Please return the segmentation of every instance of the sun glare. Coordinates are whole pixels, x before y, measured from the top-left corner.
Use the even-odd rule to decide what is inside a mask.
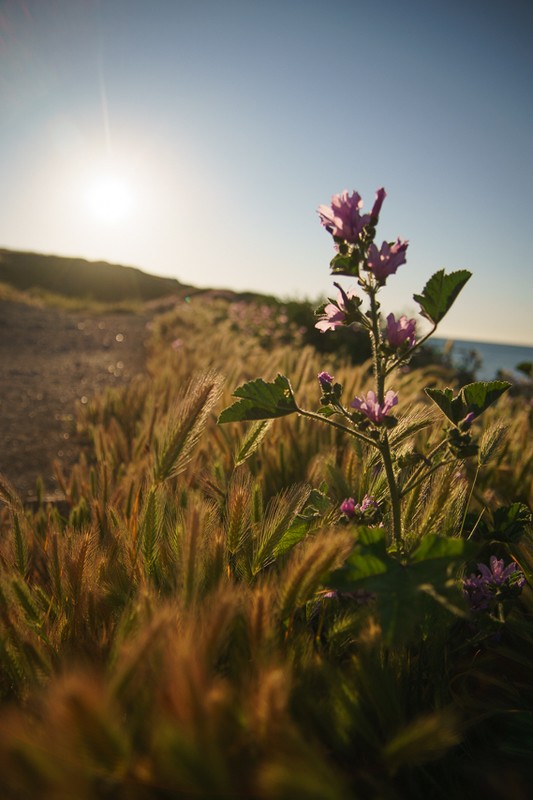
[[[88,184],[85,196],[87,208],[93,217],[103,222],[111,224],[117,223],[127,219],[134,207],[134,196],[128,183],[117,175],[108,174],[95,177]]]

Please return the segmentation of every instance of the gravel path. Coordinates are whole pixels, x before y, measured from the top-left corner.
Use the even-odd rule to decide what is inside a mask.
[[[46,492],[52,496],[57,490],[57,483],[53,475],[52,462],[59,458],[67,467],[76,461],[79,455],[79,446],[73,433],[76,408],[106,387],[123,385],[144,371],[147,324],[153,315],[146,313],[91,314],[87,312],[71,312],[0,300],[0,471],[27,501],[35,492],[35,481],[39,475],[43,478]]]

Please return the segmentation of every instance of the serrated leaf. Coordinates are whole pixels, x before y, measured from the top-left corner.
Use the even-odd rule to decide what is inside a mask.
[[[236,389],[232,395],[241,399],[224,410],[217,419],[219,424],[230,422],[250,420],[262,420],[278,418],[298,411],[290,381],[284,376],[279,374],[273,382],[266,382],[260,378],[246,383]]]
[[[267,418],[266,420],[259,420],[252,425],[248,431],[242,442],[235,460],[235,467],[239,466],[247,460],[257,449],[263,440],[273,421]]]
[[[467,385],[462,388],[460,393],[467,408],[467,413],[473,412],[476,417],[478,416],[492,404],[504,393],[511,387],[511,383],[504,381],[492,381],[490,382],[477,382]]]
[[[413,295],[414,300],[419,303],[422,315],[435,324],[441,321],[453,304],[458,295],[471,276],[469,270],[461,270],[446,274],[444,270],[440,270],[431,277],[420,294]]]
[[[497,381],[485,382],[481,381],[464,386],[455,398],[451,389],[442,390],[433,388],[426,388],[425,392],[439,407],[450,421],[456,425],[464,419],[471,412],[476,418],[493,403],[506,391],[510,388],[511,384],[504,381]]]

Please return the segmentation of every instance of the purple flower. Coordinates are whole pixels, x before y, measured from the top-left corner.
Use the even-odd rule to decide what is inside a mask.
[[[480,574],[472,574],[463,581],[463,590],[473,612],[486,610],[497,601],[497,594],[507,589],[521,590],[525,582],[525,577],[514,561],[505,568],[503,559],[499,559],[495,556],[491,556],[489,565],[478,562],[477,566]]]
[[[346,499],[341,503],[340,508],[341,512],[345,514],[347,517],[352,518],[355,514],[356,507],[354,498],[351,497]]]
[[[355,507],[362,513],[372,508],[379,508],[378,504],[373,496],[366,494],[365,495],[360,505]]]
[[[318,380],[322,389],[322,390],[326,391],[330,390],[334,379],[334,377],[327,372],[323,371],[318,374]]]
[[[319,321],[314,326],[322,332],[330,330],[335,330],[336,328],[344,325],[346,320],[347,312],[342,293],[339,291],[336,303],[331,302],[326,305],[323,310],[323,314],[319,317]],[[349,299],[355,296],[355,290],[346,291],[346,297]]]
[[[398,237],[395,243],[391,245],[384,241],[379,251],[374,243],[370,244],[368,256],[368,267],[373,273],[377,280],[381,282],[385,282],[386,278],[392,274],[395,274],[398,267],[406,262],[405,253],[409,244],[407,240],[402,240]]]
[[[363,229],[370,221],[370,215],[361,215],[360,212],[363,202],[359,194],[355,191],[350,195],[346,189],[341,194],[332,196],[331,207],[321,205],[318,209],[321,224],[336,238],[341,239],[348,243],[356,244]],[[381,198],[381,202],[376,201],[378,212],[382,202]]]
[[[383,404],[378,403],[376,395],[374,391],[370,390],[365,397],[355,397],[351,403],[351,407],[357,409],[375,423],[380,424],[384,418],[398,402],[398,396],[396,392],[390,390],[386,393]]]
[[[523,586],[525,580],[516,562],[512,562],[505,568],[503,559],[498,559],[494,555],[490,557],[490,568],[482,563],[478,563],[478,568],[481,573],[483,581],[495,587],[503,586],[517,571],[521,573],[520,582],[520,587]]]
[[[411,348],[416,342],[415,336],[416,322],[413,318],[409,320],[404,314],[397,321],[392,313],[387,316],[387,327],[386,334],[388,342],[391,346],[396,348],[401,347],[406,341]]]

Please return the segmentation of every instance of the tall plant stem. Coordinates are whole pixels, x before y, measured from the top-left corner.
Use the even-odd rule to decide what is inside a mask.
[[[381,337],[381,333],[379,325],[379,306],[376,300],[377,286],[372,286],[368,291],[370,302],[371,326],[371,340],[375,379],[376,381],[376,391],[377,399],[380,404],[384,402],[385,376],[385,370],[382,369],[382,360],[380,351]]]
[[[394,541],[399,552],[403,550],[401,510],[401,498],[393,467],[391,451],[388,436],[385,430],[378,446],[385,470],[389,491],[392,515]],[[378,286],[374,285],[368,291],[370,301],[371,337],[377,400],[381,405],[384,401],[386,371],[383,364],[380,349],[382,339],[379,323],[380,319],[379,308],[376,298]]]
[[[386,431],[379,447],[381,456],[384,466],[389,490],[391,505],[393,528],[393,535],[396,546],[399,552],[403,551],[402,523],[401,514],[401,498],[393,468],[390,445]]]

